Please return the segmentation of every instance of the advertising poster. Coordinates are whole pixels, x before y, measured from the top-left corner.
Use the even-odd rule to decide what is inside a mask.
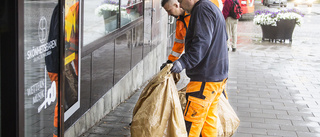
[[[78,0],[66,0],[65,3],[65,55],[64,59],[65,79],[65,98],[64,103],[65,101],[65,106],[64,121],[66,121],[75,111],[79,109],[80,105],[80,70],[81,62],[80,64],[81,56],[81,47],[79,43],[80,43],[80,26],[79,22],[80,16],[79,10],[80,6]]]
[[[39,0],[32,1],[26,0],[24,2],[24,86],[25,90],[24,99],[24,117],[25,123],[24,135],[25,137],[44,136],[57,136],[58,128],[58,96],[59,72],[60,68],[59,57],[59,48],[60,50],[59,39],[60,33],[58,28],[60,24],[58,1],[54,0],[53,1]]]

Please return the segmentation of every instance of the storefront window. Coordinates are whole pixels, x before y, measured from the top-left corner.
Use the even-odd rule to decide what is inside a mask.
[[[84,0],[84,20],[83,45],[85,46],[90,43],[114,31],[118,28],[123,26],[135,20],[143,15],[143,4],[142,0]],[[119,19],[121,15],[121,21]],[[119,22],[121,23],[119,27]]]
[[[119,5],[119,0],[84,0],[84,35],[84,42],[83,40],[84,45],[86,45],[91,42],[117,29],[118,27]]]
[[[139,17],[143,15],[143,5],[142,0],[121,0],[121,27],[131,22]]]
[[[58,81],[59,57],[58,43],[59,29],[59,15],[58,0],[53,0],[49,1],[45,0],[25,0],[24,3],[24,66],[25,79],[24,90],[25,101],[24,105],[25,111],[25,137],[44,136],[52,136],[53,134],[57,134],[57,129],[54,125],[54,120],[55,108],[58,97],[57,96]]]

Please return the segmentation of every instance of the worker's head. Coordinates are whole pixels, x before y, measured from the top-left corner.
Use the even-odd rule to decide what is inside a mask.
[[[179,4],[180,2],[180,7],[184,10],[190,13],[191,13],[192,8],[194,7],[195,3],[199,1],[200,0],[178,0]]]
[[[168,15],[170,15],[176,17],[176,18],[181,15],[184,15],[184,11],[180,6],[179,2],[176,0],[162,0],[162,8],[163,6],[166,11],[167,11]]]

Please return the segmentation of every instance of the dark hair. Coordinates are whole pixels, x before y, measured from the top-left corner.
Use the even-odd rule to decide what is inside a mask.
[[[161,4],[162,6],[163,8],[164,6],[164,5],[170,0],[162,0]]]

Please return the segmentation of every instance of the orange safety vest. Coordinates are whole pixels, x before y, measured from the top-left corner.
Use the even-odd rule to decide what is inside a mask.
[[[176,31],[174,43],[172,50],[169,56],[168,55],[168,60],[172,61],[173,62],[178,59],[184,50],[184,41],[186,34],[186,30],[189,24],[190,16],[190,14],[185,13],[185,15],[184,16],[180,15],[177,19],[176,24]]]

